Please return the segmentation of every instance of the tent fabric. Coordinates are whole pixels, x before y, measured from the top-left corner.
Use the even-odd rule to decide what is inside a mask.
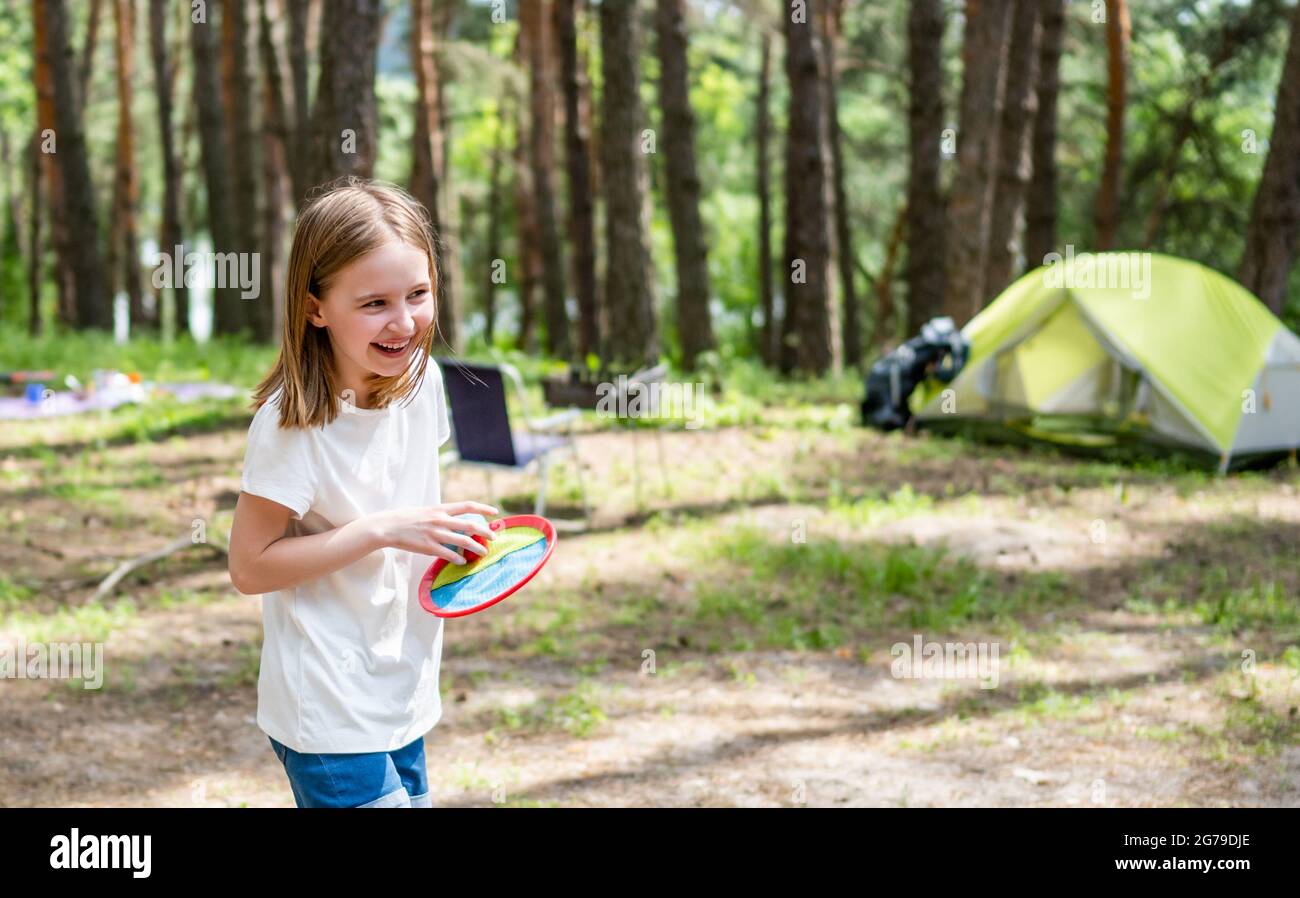
[[[1257,407],[1257,413],[1243,414],[1233,448],[1234,453],[1272,451],[1300,446],[1300,414],[1271,414],[1273,403],[1281,402],[1286,406],[1288,397],[1300,396],[1300,338],[1283,327],[1278,332],[1271,344],[1265,361],[1252,388],[1252,397]],[[1260,408],[1269,413],[1258,414]]]
[[[951,385],[928,380],[912,395],[911,409],[921,423],[948,418],[1008,421],[1043,415],[1085,416],[1145,429],[1152,438],[1213,452],[1225,462],[1235,453],[1284,450],[1300,446],[1300,340],[1245,288],[1198,263],[1153,253],[1071,254],[1066,258],[1026,274],[968,323],[961,333],[971,344],[970,361]]]

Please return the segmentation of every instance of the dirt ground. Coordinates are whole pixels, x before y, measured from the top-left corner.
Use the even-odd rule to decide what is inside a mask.
[[[596,515],[585,532],[563,532],[554,560],[527,589],[486,613],[447,622],[442,670],[443,718],[425,740],[435,806],[1300,806],[1300,664],[1296,621],[1300,477],[1292,468],[1227,478],[1121,466],[925,437],[885,437],[856,428],[775,425],[639,435],[640,502],[630,433],[600,432],[579,437],[584,482]],[[200,544],[127,577],[108,601],[88,605],[94,585],[116,562],[214,521],[235,502],[246,421],[150,444],[73,439],[56,427],[22,433],[0,450],[0,639],[103,641],[107,674],[101,690],[57,680],[0,679],[0,806],[293,806],[284,773],[255,722],[261,599],[233,591],[219,550]],[[855,622],[855,588],[781,581],[752,606],[742,585],[764,556],[763,539],[787,553],[826,552],[828,585],[854,560],[846,547],[886,559],[934,557],[952,590],[968,572],[988,597],[1042,595],[996,619],[971,612],[946,629],[909,625],[907,615],[925,603],[927,579],[883,598],[879,625],[843,626],[821,645],[777,634],[774,607],[833,608]],[[969,679],[894,676],[892,646],[924,640],[998,643],[1002,657],[994,689]],[[575,471],[563,465],[554,475],[551,514],[565,519],[578,513]],[[481,472],[444,471],[444,499],[487,499]],[[512,475],[494,480],[504,510],[529,511],[532,479]],[[709,607],[734,607],[736,616],[709,616]]]

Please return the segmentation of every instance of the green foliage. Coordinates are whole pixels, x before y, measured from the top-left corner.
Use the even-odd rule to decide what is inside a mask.
[[[160,382],[211,381],[251,387],[271,371],[277,352],[277,348],[248,343],[235,337],[218,337],[204,343],[197,343],[187,334],[169,343],[152,336],[135,337],[126,343],[116,343],[109,334],[98,331],[61,332],[36,338],[12,329],[2,329],[0,333],[0,370],[27,369],[51,369],[57,374],[53,388],[64,389],[63,378],[71,373],[84,384],[90,382],[93,369],[114,369],[125,372],[139,372],[143,379]]]

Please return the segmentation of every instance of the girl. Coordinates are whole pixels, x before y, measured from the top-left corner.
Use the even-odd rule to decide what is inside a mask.
[[[242,594],[262,594],[264,638],[259,676],[257,721],[286,770],[298,807],[431,807],[422,739],[442,716],[438,681],[443,620],[423,611],[417,599],[418,582],[435,557],[466,563],[449,545],[485,553],[471,534],[495,538],[489,529],[456,514],[497,514],[495,507],[473,502],[441,504],[437,449],[450,435],[440,370],[430,362],[438,283],[431,225],[423,206],[396,187],[350,178],[318,195],[299,216],[288,264],[284,326],[278,362],[256,391],[230,545],[229,570],[233,584]]]

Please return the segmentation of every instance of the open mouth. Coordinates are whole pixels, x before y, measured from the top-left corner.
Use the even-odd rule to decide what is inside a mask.
[[[408,350],[414,340],[409,337],[404,340],[398,341],[372,342],[371,344],[380,354],[394,358],[402,356]]]

